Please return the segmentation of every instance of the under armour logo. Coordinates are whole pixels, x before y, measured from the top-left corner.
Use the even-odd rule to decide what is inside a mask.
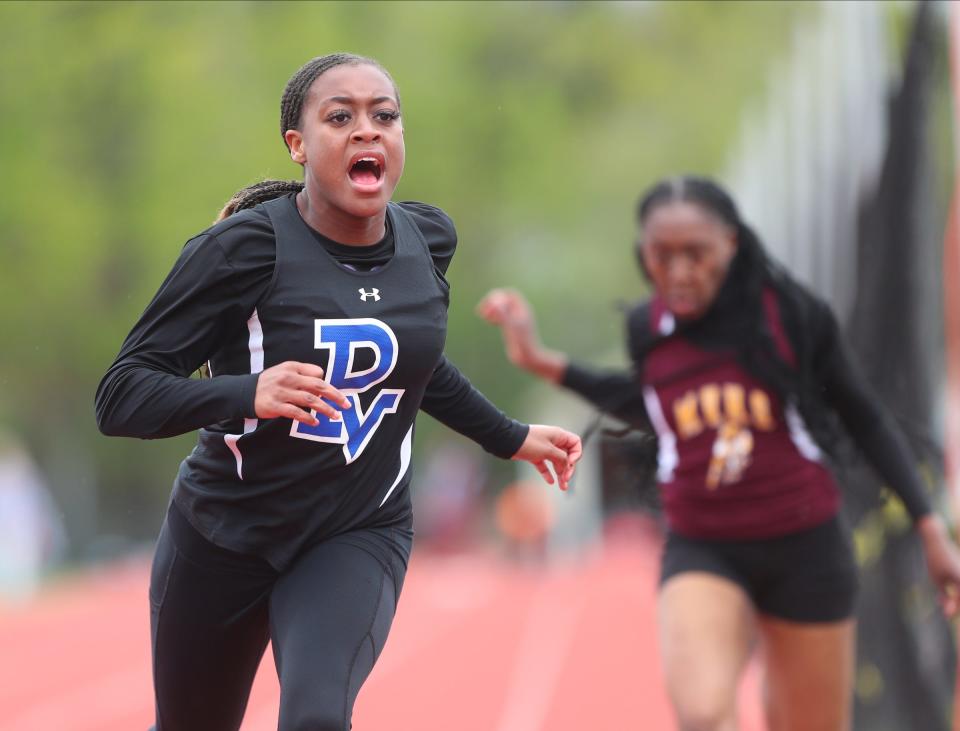
[[[379,289],[374,288],[369,292],[362,288],[358,289],[359,294],[360,293],[362,301],[366,302],[368,297],[372,297],[376,303],[380,298]]]

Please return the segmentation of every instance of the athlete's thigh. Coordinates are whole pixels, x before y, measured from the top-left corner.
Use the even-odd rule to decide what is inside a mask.
[[[818,526],[777,540],[776,548],[763,557],[765,579],[756,599],[767,659],[766,688],[766,708],[772,731],[841,731],[849,726],[852,677],[854,658],[854,613],[858,584],[857,568],[848,533],[839,519],[835,518]]]
[[[855,621],[851,619],[832,622],[812,623],[796,622],[763,615],[759,621],[766,667],[766,697],[769,731],[845,731],[849,729],[855,646]]]
[[[267,601],[272,578],[268,569],[258,572],[257,566],[242,572],[231,567],[232,557],[212,546],[210,556],[198,555],[198,543],[187,548],[171,539],[168,521],[161,533],[154,560],[150,589],[153,668],[158,731],[234,731],[239,728],[246,706],[250,688],[268,639]]]
[[[274,653],[281,685],[280,730],[306,729],[321,731],[349,729],[354,701],[384,646],[394,616],[406,566],[406,549],[398,548],[392,529],[375,531],[358,531],[335,537],[312,547],[280,578],[271,597],[271,631]]]
[[[750,600],[742,587],[727,577],[702,570],[675,573],[661,585],[658,604],[660,648],[667,687],[682,727],[701,728],[731,728],[736,714],[736,702],[739,680],[751,653],[754,634],[754,615]]]

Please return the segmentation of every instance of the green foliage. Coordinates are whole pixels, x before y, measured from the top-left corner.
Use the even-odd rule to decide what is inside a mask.
[[[586,357],[613,349],[621,337],[614,301],[637,297],[642,288],[631,257],[632,207],[641,190],[660,175],[680,171],[719,172],[745,103],[763,95],[769,63],[789,41],[791,25],[810,6],[783,2],[239,3],[7,3],[0,3],[0,87],[2,184],[0,229],[5,261],[1,271],[0,422],[24,436],[53,477],[54,490],[69,516],[96,495],[99,525],[70,527],[81,547],[99,530],[149,536],[155,527],[177,463],[190,447],[192,437],[147,444],[101,438],[93,425],[92,398],[98,380],[185,241],[208,225],[233,190],[263,177],[296,177],[300,170],[286,158],[278,127],[280,92],[295,69],[312,56],[344,49],[377,57],[391,70],[402,92],[408,166],[397,197],[424,200],[444,207],[458,224],[461,244],[450,274],[453,290],[448,352],[470,377],[509,412],[530,381],[507,367],[495,332],[474,318],[472,306],[489,286],[509,284],[526,290],[540,312],[545,339]],[[90,454],[90,474],[50,468],[65,454]]]

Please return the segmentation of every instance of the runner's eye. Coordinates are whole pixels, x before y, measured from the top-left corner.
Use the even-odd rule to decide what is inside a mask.
[[[375,113],[374,116],[379,122],[387,123],[395,121],[400,118],[400,112],[393,110],[382,110]]]
[[[336,110],[327,115],[327,121],[332,122],[335,124],[345,124],[350,118],[350,114],[345,110]]]

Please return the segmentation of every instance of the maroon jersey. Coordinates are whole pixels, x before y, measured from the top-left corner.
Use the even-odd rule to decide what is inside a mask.
[[[707,350],[674,333],[673,316],[655,299],[650,310],[654,330],[666,336],[647,353],[640,374],[646,411],[659,437],[658,474],[664,510],[670,528],[687,537],[707,539],[753,539],[789,534],[821,523],[838,513],[840,496],[832,476],[822,463],[821,452],[809,434],[797,409],[791,404],[784,404],[774,391],[739,365],[733,350]],[[768,323],[783,357],[793,360],[771,293],[764,301]]]
[[[786,535],[825,521],[839,510],[840,495],[832,476],[826,469],[820,450],[841,436],[829,423],[834,415],[881,478],[901,499],[914,521],[932,512],[926,487],[916,468],[912,451],[893,418],[870,388],[849,353],[830,307],[808,291],[779,274],[768,281],[760,297],[756,338],[770,338],[778,360],[754,371],[742,367],[734,349],[742,334],[715,332],[707,339],[700,328],[679,328],[658,297],[634,305],[627,314],[626,332],[632,370],[599,369],[570,361],[561,384],[589,400],[602,411],[640,430],[654,429],[658,434],[659,474],[667,522],[677,533],[693,538],[738,540]],[[775,378],[780,364],[792,369],[797,380],[786,399],[762,374]],[[723,313],[723,317],[744,317],[734,308]],[[730,342],[726,351],[717,344]]]

